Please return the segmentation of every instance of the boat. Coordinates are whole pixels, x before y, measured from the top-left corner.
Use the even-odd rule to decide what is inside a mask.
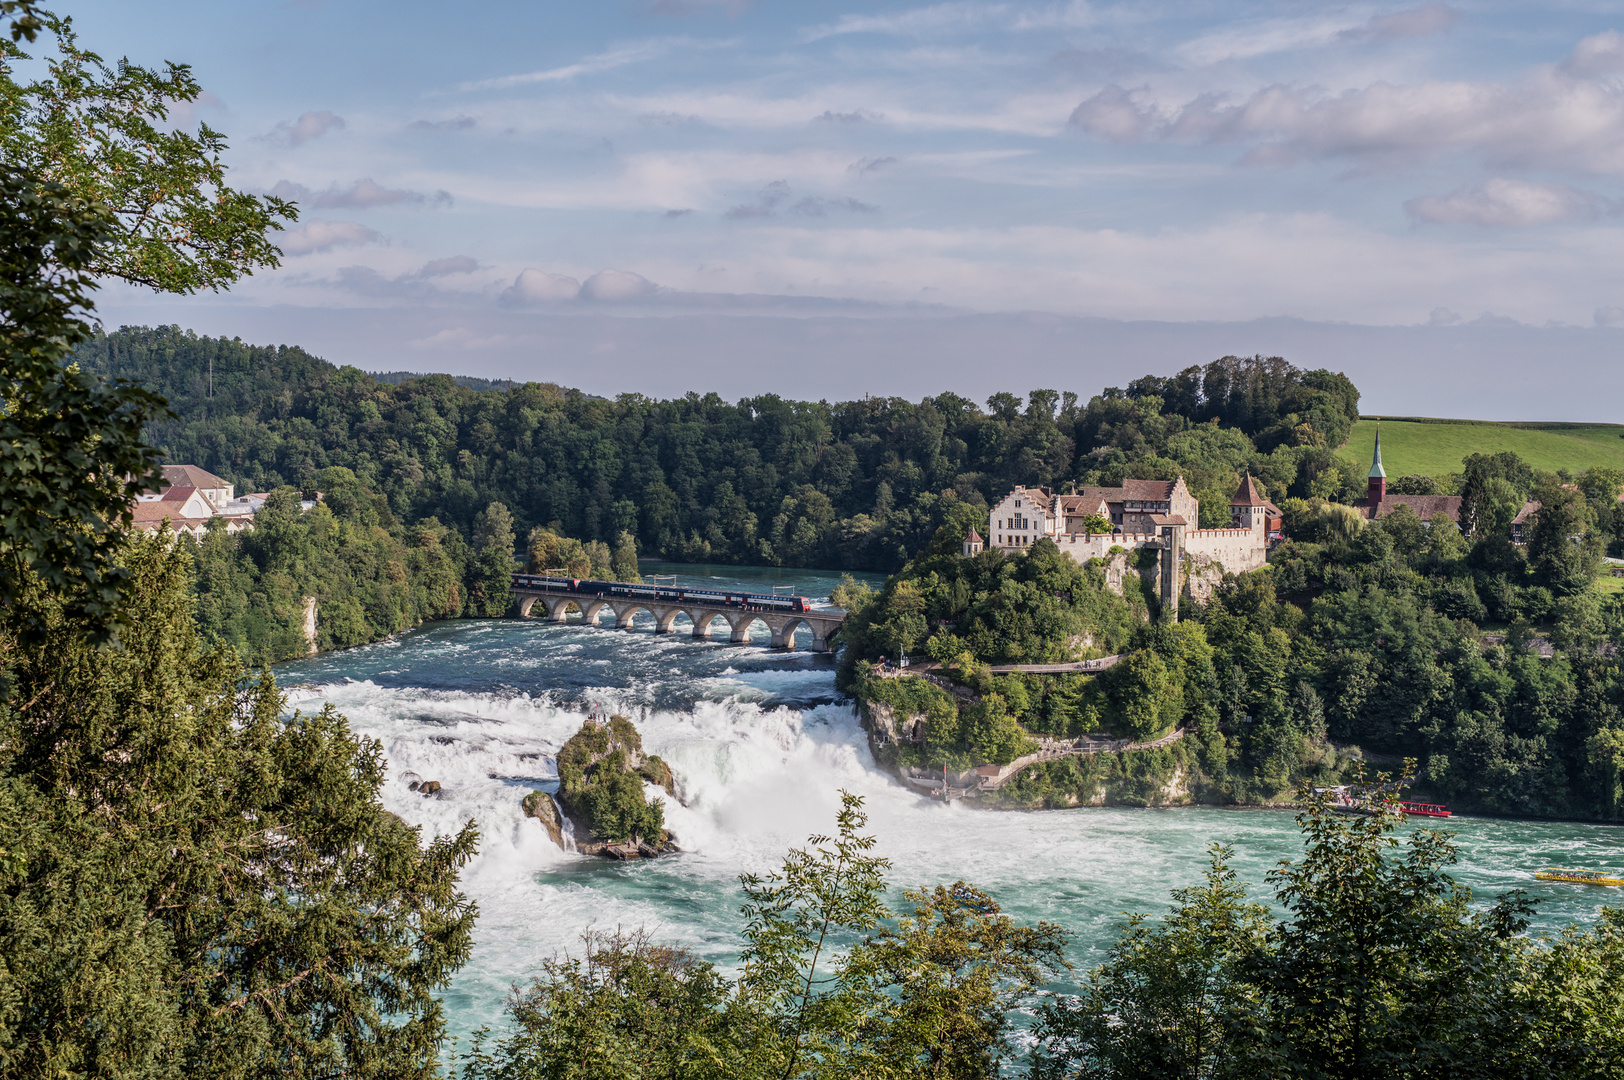
[[[996,906],[984,895],[963,887],[954,887],[951,891],[951,896],[963,906],[980,914],[990,914],[996,912]]]
[[[1405,815],[1444,818],[1452,816],[1452,811],[1445,805],[1405,801],[1399,804],[1399,807]]]
[[[1610,886],[1624,886],[1624,878],[1612,873],[1603,871],[1546,867],[1535,874],[1536,880]]]

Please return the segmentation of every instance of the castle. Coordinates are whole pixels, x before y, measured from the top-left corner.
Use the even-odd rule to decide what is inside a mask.
[[[1164,611],[1176,612],[1180,594],[1208,594],[1214,576],[1255,570],[1266,564],[1270,541],[1281,538],[1282,513],[1260,493],[1248,474],[1230,501],[1231,526],[1225,529],[1199,529],[1200,506],[1181,477],[1172,481],[1126,479],[1120,487],[1086,487],[1069,494],[1054,494],[1044,487],[1016,487],[991,510],[987,547],[1016,552],[1045,537],[1080,564],[1097,558],[1108,561],[1108,577],[1118,589],[1124,566],[1112,566],[1113,548],[1129,552],[1147,548],[1159,551],[1158,580]],[[967,556],[981,549],[981,536],[974,534],[964,543]],[[1090,531],[1091,518],[1095,526],[1109,520],[1111,531]]]

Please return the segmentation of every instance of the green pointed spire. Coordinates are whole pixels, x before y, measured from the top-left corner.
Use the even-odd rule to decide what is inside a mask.
[[[1370,478],[1385,478],[1386,474],[1382,462],[1381,455],[1379,425],[1379,420],[1377,425],[1372,467],[1367,475]]]

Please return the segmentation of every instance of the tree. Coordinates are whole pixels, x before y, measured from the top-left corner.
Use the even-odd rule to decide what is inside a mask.
[[[1232,1047],[1236,1063],[1286,1076],[1323,1077],[1494,1075],[1483,1055],[1484,1040],[1509,1035],[1496,1011],[1501,970],[1509,957],[1512,937],[1525,929],[1532,906],[1520,891],[1509,892],[1483,913],[1470,910],[1471,892],[1457,885],[1443,869],[1455,861],[1454,847],[1444,833],[1422,828],[1411,833],[1404,858],[1387,857],[1398,846],[1396,796],[1377,794],[1374,816],[1336,814],[1323,798],[1308,798],[1309,809],[1298,817],[1308,847],[1302,859],[1269,874],[1287,917],[1270,931],[1267,946],[1244,961],[1245,979],[1259,996],[1256,1019],[1241,1023]]]
[[[165,410],[161,398],[124,382],[105,383],[61,364],[70,349],[88,336],[87,315],[99,247],[110,233],[108,214],[56,185],[41,183],[8,167],[0,175],[0,469],[0,608],[20,604],[27,575],[36,575],[69,601],[60,613],[84,622],[101,641],[113,631],[113,616],[129,574],[116,561],[131,516],[130,503],[157,473],[157,454],[141,440],[145,422]]]
[[[477,1033],[473,1050],[462,1059],[464,1080],[540,1075],[557,1080],[654,1080],[765,1076],[751,1067],[756,1042],[770,1038],[749,1011],[734,1007],[732,983],[684,950],[658,944],[643,930],[617,932],[587,932],[582,938],[583,956],[558,956],[543,962],[543,974],[510,1000],[511,1031],[488,1050],[489,1032]]]
[[[629,531],[621,531],[617,537],[612,559],[612,572],[615,580],[626,582],[641,582],[641,577],[639,572],[636,540]]]
[[[1148,649],[1137,649],[1110,671],[1107,693],[1123,733],[1137,740],[1152,739],[1164,733],[1179,716],[1182,705],[1169,694],[1170,678],[1167,663],[1155,652]]]
[[[0,623],[0,683],[10,692],[0,712],[0,1079],[78,1075],[227,1077],[345,1075],[382,1078],[434,1076],[445,1021],[435,993],[468,958],[475,910],[457,890],[457,871],[475,853],[474,825],[428,844],[378,802],[386,764],[379,743],[357,737],[330,707],[313,716],[284,716],[284,699],[268,675],[247,682],[233,652],[203,649],[193,624],[187,548],[162,535],[134,542],[127,555],[126,629],[115,647],[95,648],[37,578],[28,580],[26,602],[41,620],[35,645],[19,649],[14,619]]]
[[[187,65],[168,63],[162,72],[121,61],[114,67],[80,46],[70,20],[42,12],[42,26],[55,36],[57,57],[47,62],[48,77],[20,85],[12,78],[17,63],[29,59],[13,42],[0,41],[0,152],[10,168],[57,187],[76,202],[106,208],[107,228],[88,266],[94,272],[165,292],[191,293],[202,289],[219,290],[261,267],[276,267],[281,253],[267,236],[298,216],[293,204],[272,196],[256,196],[232,189],[225,182],[225,136],[203,124],[195,135],[172,127],[168,117],[174,105],[196,101],[202,91]]]
[[[474,552],[470,567],[469,595],[472,609],[485,617],[498,617],[504,615],[512,602],[512,575],[515,571],[513,518],[507,507],[499,502],[493,502],[476,517],[473,544]]]
[[[764,1016],[779,1040],[771,1052],[771,1072],[784,1077],[842,1077],[874,1065],[875,1050],[853,1036],[875,1021],[890,1001],[875,984],[876,960],[859,949],[840,955],[835,944],[843,937],[872,931],[889,913],[883,902],[885,859],[872,854],[876,839],[861,832],[866,820],[860,797],[843,792],[835,836],[812,836],[809,849],[792,849],[779,872],[764,876],[745,874],[740,879],[746,899],[742,912],[747,921],[739,994]]]
[[[1048,976],[1070,968],[1063,956],[1066,932],[1050,922],[1027,928],[1012,921],[989,895],[962,881],[928,890],[909,890],[905,896],[913,911],[861,946],[873,956],[880,982],[899,991],[878,1037],[879,1056],[893,1065],[895,1074],[958,1080],[974,1080],[998,1075],[1011,1048],[1011,1015],[1026,1005]]]
[[[1237,971],[1240,961],[1261,947],[1268,924],[1266,908],[1246,901],[1247,888],[1228,865],[1233,849],[1212,844],[1205,886],[1174,890],[1174,909],[1159,922],[1142,915],[1132,915],[1102,965],[1090,972],[1079,996],[1049,998],[1039,1009],[1029,1073],[1034,1080],[1159,1080],[1204,1080],[1220,1073],[1229,1014],[1252,996]]]
[[[486,1034],[462,1060],[464,1080],[516,1080],[521,1076],[566,1080],[805,1080],[853,1077],[971,1080],[993,1076],[1013,1049],[1011,1016],[1026,1006],[1046,976],[1064,969],[1065,932],[1048,922],[1027,928],[1010,919],[987,894],[966,883],[907,892],[911,913],[895,920],[883,902],[885,860],[873,855],[861,799],[843,791],[836,836],[811,836],[808,848],[789,851],[777,873],[741,876],[747,922],[740,978],[732,982],[682,951],[657,945],[642,931],[588,936],[584,958],[558,957],[544,966],[544,974],[509,1004],[512,1027],[492,1046]]]
[[[1596,931],[1568,931],[1556,939],[1520,939],[1533,905],[1517,890],[1481,911],[1443,869],[1455,859],[1448,836],[1425,828],[1412,832],[1400,855],[1394,789],[1378,776],[1372,816],[1341,815],[1307,788],[1299,793],[1309,808],[1297,818],[1307,846],[1302,858],[1271,873],[1282,919],[1248,903],[1226,866],[1227,852],[1216,848],[1206,888],[1176,892],[1173,912],[1158,924],[1136,916],[1075,998],[1058,998],[1041,1010],[1031,1076],[1044,1080],[1173,1076],[1194,1078],[1541,1077],[1613,1075],[1624,1046],[1614,1025],[1624,1012],[1620,917],[1610,912]]]
[[[1547,484],[1540,487],[1535,493],[1540,504],[1527,545],[1528,561],[1537,581],[1559,596],[1577,595],[1589,591],[1598,576],[1601,564],[1599,547],[1589,529],[1595,515],[1580,493],[1555,484]]]

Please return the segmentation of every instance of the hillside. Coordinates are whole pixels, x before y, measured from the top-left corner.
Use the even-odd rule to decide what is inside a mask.
[[[1390,478],[1410,474],[1439,475],[1460,471],[1462,460],[1471,453],[1494,453],[1510,449],[1535,468],[1554,471],[1563,468],[1575,473],[1594,467],[1624,468],[1624,425],[1589,425],[1544,423],[1502,423],[1421,418],[1382,419],[1381,424],[1384,463]],[[1347,442],[1336,453],[1365,467],[1370,462],[1377,424],[1373,418],[1361,417]]]

